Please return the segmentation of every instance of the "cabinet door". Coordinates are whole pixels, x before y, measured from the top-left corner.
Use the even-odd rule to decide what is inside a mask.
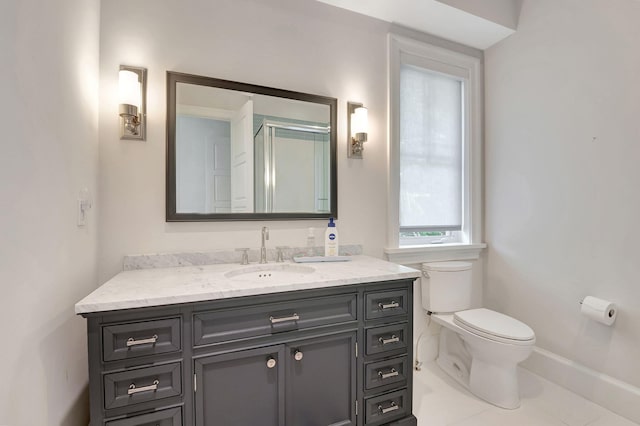
[[[310,339],[288,344],[285,351],[287,358],[286,396],[287,426],[319,426],[338,425],[342,426],[355,425],[356,375],[356,363],[355,352],[356,332],[349,332],[325,337]]]
[[[252,350],[240,351],[197,359],[193,362],[196,376],[195,404],[196,408],[196,426],[284,426],[284,365],[284,345],[278,345]]]

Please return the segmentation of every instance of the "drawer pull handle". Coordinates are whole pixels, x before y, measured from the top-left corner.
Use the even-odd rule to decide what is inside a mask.
[[[393,368],[389,371],[390,372],[384,373],[380,370],[379,369],[378,374],[381,379],[385,379],[397,376],[400,375],[398,374],[400,373]]]
[[[296,321],[300,319],[300,317],[297,313],[293,313],[291,316],[285,317],[276,318],[272,316],[269,317],[271,324],[274,324],[289,321]]]
[[[386,339],[382,337],[379,338],[379,342],[383,345],[386,345],[392,343],[396,343],[400,341],[399,337],[398,337],[395,335],[391,335],[391,337]]]
[[[397,308],[401,306],[400,305],[399,303],[395,301],[391,301],[390,303],[378,303],[378,306],[380,310],[384,310]]]
[[[301,351],[297,350],[296,350],[294,354],[294,359],[297,361],[301,361],[303,358],[303,353]]]
[[[382,414],[386,414],[397,410],[400,408],[395,402],[391,402],[391,405],[387,407],[383,407],[382,405],[378,405],[378,409]]]
[[[158,339],[158,335],[154,335],[151,337],[146,339],[136,340],[133,338],[129,338],[126,342],[126,346],[128,347],[147,344],[154,344],[156,343]]]
[[[159,382],[157,379],[150,385],[146,386],[137,388],[135,384],[134,383],[130,384],[127,394],[130,395],[136,394],[142,392],[152,391],[156,391],[158,388]]]

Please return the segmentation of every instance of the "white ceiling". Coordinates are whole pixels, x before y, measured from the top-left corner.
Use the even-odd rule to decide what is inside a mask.
[[[468,6],[464,1],[448,2],[452,5],[433,0],[317,0],[321,2],[427,33],[483,50],[514,33],[520,8],[521,0],[483,0],[482,7],[478,8],[479,0],[467,0]],[[504,15],[512,15],[514,19],[504,19]]]

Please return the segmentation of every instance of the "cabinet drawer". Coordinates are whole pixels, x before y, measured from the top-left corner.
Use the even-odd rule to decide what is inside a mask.
[[[408,311],[408,293],[406,289],[395,290],[380,292],[371,292],[365,294],[365,316],[367,320],[381,318],[385,318],[400,315],[406,315]]]
[[[182,417],[182,411],[181,407],[176,407],[174,408],[161,410],[150,413],[135,416],[107,422],[105,426],[183,426]]]
[[[365,399],[365,425],[374,425],[388,422],[395,419],[401,418],[409,414],[410,403],[407,388],[401,390],[392,392],[371,398]]]
[[[408,327],[408,323],[400,323],[391,325],[379,327],[375,327],[366,329],[366,351],[367,355],[376,354],[399,349],[407,349]]]
[[[180,318],[170,318],[147,321],[102,326],[103,354],[104,361],[110,361],[128,359],[143,356],[172,352],[181,350],[181,323]]]
[[[367,390],[390,384],[404,382],[407,380],[407,376],[410,372],[408,365],[408,359],[407,355],[386,360],[365,364],[365,388]]]
[[[355,293],[342,295],[250,306],[210,312],[195,313],[193,322],[194,330],[194,345],[199,346],[253,337],[269,335],[275,333],[353,321],[357,320],[356,297]]]
[[[104,405],[107,410],[180,395],[182,391],[181,376],[181,362],[149,367],[132,369],[120,372],[105,374],[104,379]]]

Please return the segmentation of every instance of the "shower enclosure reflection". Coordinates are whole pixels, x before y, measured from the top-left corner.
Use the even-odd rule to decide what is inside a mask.
[[[335,111],[335,99],[176,73],[168,73],[169,83],[168,100],[167,220],[269,219],[274,218],[321,218],[335,214],[335,152],[335,132],[331,126]],[[175,93],[170,89],[175,83]]]
[[[264,119],[254,138],[255,178],[255,212],[329,212],[328,186],[329,168],[329,128],[325,126],[290,122],[280,122]]]

